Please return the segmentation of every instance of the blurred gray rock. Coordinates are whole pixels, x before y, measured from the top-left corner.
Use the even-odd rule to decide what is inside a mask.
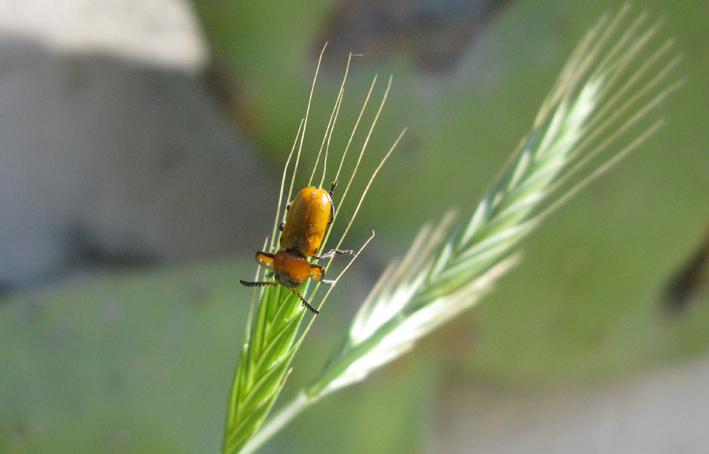
[[[28,285],[87,265],[152,263],[158,261],[231,253],[242,247],[250,249],[264,239],[267,219],[252,215],[260,205],[276,200],[275,185],[265,184],[245,140],[235,132],[220,104],[208,90],[201,75],[113,55],[58,52],[25,37],[6,36],[0,40],[0,162],[0,283],[10,287]]]
[[[625,453],[630,454],[705,453],[708,447],[706,424],[709,419],[709,359],[699,358],[686,363],[649,371],[641,376],[620,378],[615,382],[586,386],[579,384],[533,385],[525,389],[506,387],[502,384],[489,382],[483,384],[463,375],[449,377],[437,403],[446,411],[437,417],[435,448],[427,452],[440,454],[470,452],[481,454],[495,453],[558,454],[574,453],[585,454]]]

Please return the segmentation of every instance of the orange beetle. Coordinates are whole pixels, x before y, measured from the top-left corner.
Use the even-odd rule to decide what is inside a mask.
[[[295,289],[310,278],[325,284],[332,284],[333,281],[324,280],[324,267],[309,262],[308,258],[321,259],[331,258],[336,254],[353,254],[352,250],[332,250],[320,256],[316,255],[321,246],[328,227],[333,222],[334,214],[334,207],[331,196],[337,184],[333,182],[329,192],[312,186],[307,187],[300,191],[292,202],[287,206],[288,212],[286,218],[280,226],[282,232],[280,240],[280,249],[274,254],[262,251],[256,252],[256,261],[262,266],[271,271],[270,275],[274,276],[276,281],[252,282],[240,281],[242,285],[250,287],[280,284],[289,289],[298,296],[306,307],[315,314],[320,313]]]

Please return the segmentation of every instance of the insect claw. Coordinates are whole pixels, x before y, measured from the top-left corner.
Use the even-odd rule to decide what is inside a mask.
[[[327,259],[331,258],[335,255],[337,254],[342,255],[354,255],[354,251],[350,250],[339,250],[333,249],[324,254],[320,256],[316,256],[313,258],[320,259]]]

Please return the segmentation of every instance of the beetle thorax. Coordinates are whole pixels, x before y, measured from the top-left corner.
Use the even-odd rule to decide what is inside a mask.
[[[311,265],[305,257],[294,251],[288,251],[281,249],[275,254],[273,264],[274,278],[283,286],[289,288],[293,288],[297,287],[304,282],[310,277],[311,269]]]

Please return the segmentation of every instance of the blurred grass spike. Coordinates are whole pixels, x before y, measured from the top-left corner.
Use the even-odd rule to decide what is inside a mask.
[[[301,323],[306,312],[301,304],[301,299],[313,313],[317,313],[331,292],[332,286],[317,305],[309,305],[305,298],[292,289],[280,285],[259,282],[261,270],[257,270],[254,282],[243,284],[260,287],[259,301],[253,298],[247,323],[246,338],[237,367],[228,403],[226,422],[223,444],[223,454],[240,452],[263,422],[284,385],[289,373],[291,360],[300,346],[313,321],[299,334]],[[279,219],[285,218],[288,209],[283,206],[291,199],[304,141],[313,94],[322,57],[321,53],[309,98],[305,117],[300,123],[293,146],[287,160],[281,183],[278,207],[271,236],[264,243],[263,251],[273,251],[278,247]],[[344,89],[351,60],[350,56],[332,114],[326,128],[310,179],[314,179],[318,164],[322,162],[321,188],[326,177],[330,143],[344,94]],[[364,137],[363,143],[356,157],[335,212],[333,222],[337,219],[338,212],[351,187],[357,170],[384,105],[391,86],[390,78],[370,126]],[[382,159],[362,191],[360,198],[335,249],[339,247],[356,217],[363,200],[377,174],[403,136],[403,131]],[[377,81],[375,77],[364,100],[359,117],[353,126],[350,140],[342,154],[336,174],[331,181],[337,181],[340,176],[350,145],[373,93]],[[308,300],[313,301],[314,290],[308,295],[309,278],[301,287]],[[334,281],[338,280],[360,253],[361,248]],[[320,250],[324,250],[332,229],[328,229]],[[287,178],[291,178],[287,193],[284,197]],[[329,260],[324,270],[330,266]]]
[[[334,354],[320,375],[269,418],[241,452],[250,453],[306,408],[327,394],[362,380],[375,370],[401,356],[421,338],[474,305],[519,259],[515,249],[519,242],[575,193],[634,150],[659,128],[663,121],[648,115],[682,83],[668,77],[680,60],[671,53],[672,43],[657,38],[659,22],[650,22],[646,12],[632,18],[627,4],[614,16],[605,16],[584,37],[573,52],[540,110],[527,137],[523,139],[498,178],[469,217],[455,226],[454,214],[447,214],[437,226],[424,225],[406,256],[388,267],[356,315],[342,348]]]

